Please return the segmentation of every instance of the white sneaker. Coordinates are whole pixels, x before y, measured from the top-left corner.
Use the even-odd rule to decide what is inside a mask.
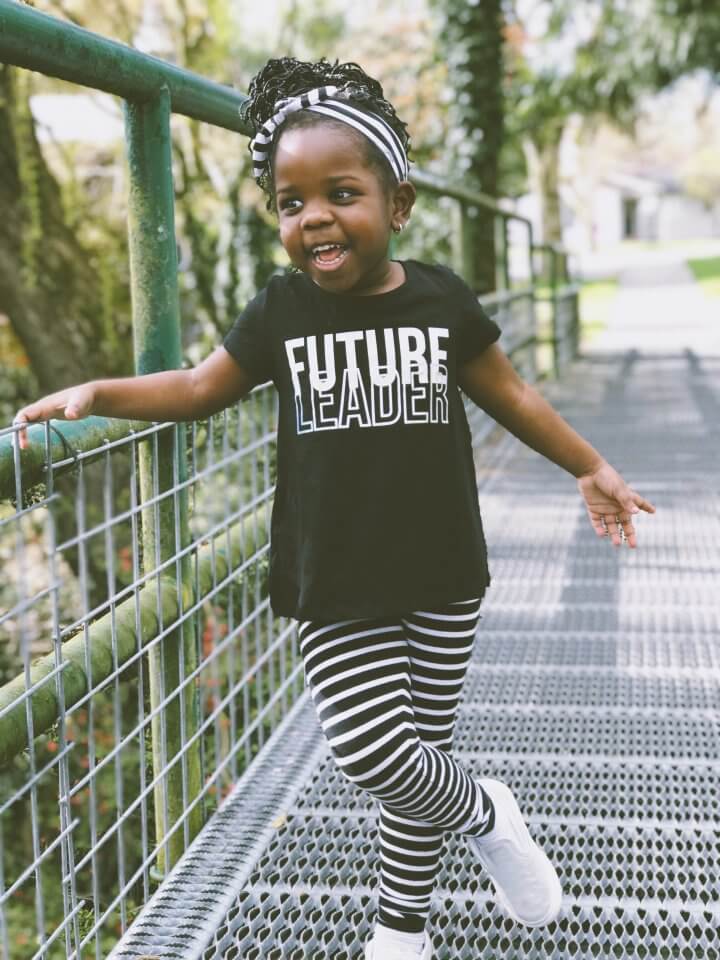
[[[477,780],[493,802],[495,809],[495,822],[491,831],[481,837],[468,837],[471,847],[492,879],[499,905],[516,921],[531,927],[547,925],[557,918],[562,905],[562,889],[557,873],[546,855],[532,839],[513,794],[505,784],[498,780],[488,778]]]
[[[380,948],[376,947],[374,935],[367,943],[365,953],[365,960],[431,960],[431,952],[432,946],[429,934],[425,931],[425,942],[422,952],[419,954],[410,947],[398,945],[397,946]]]

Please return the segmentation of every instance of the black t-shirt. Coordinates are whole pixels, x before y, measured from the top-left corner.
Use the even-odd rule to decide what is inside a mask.
[[[328,293],[303,273],[276,275],[247,305],[223,341],[226,349],[257,385],[272,379],[279,393],[276,488],[271,525],[270,600],[275,613],[307,620],[395,615],[481,595],[490,579],[479,507],[470,433],[456,377],[457,368],[498,339],[501,330],[485,313],[468,285],[448,267],[405,259],[406,282],[388,292],[370,296]]]

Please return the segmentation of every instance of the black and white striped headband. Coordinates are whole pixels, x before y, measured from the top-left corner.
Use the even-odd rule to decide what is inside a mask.
[[[407,180],[409,176],[409,165],[406,152],[397,134],[387,122],[377,114],[359,109],[341,99],[345,91],[353,87],[350,83],[339,88],[331,85],[319,87],[296,96],[278,100],[274,105],[275,114],[264,123],[250,144],[252,152],[254,178],[258,180],[269,167],[269,159],[274,139],[278,129],[291,113],[305,109],[332,117],[348,124],[369,138],[386,158],[399,181]]]

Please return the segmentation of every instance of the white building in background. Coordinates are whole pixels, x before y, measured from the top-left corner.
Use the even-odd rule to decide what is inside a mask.
[[[720,170],[720,92],[708,89],[707,79],[689,76],[664,93],[644,98],[634,140],[607,124],[588,124],[581,116],[573,116],[567,123],[560,147],[560,169],[561,219],[564,245],[578,256],[606,253],[629,239],[663,244],[674,241],[719,241],[720,237],[720,195],[710,206],[687,193],[685,185],[690,176],[713,171],[713,157]],[[528,216],[541,236],[540,196],[523,196],[517,203],[518,209]]]
[[[709,207],[697,199],[686,194],[678,180],[670,174],[616,171],[603,177],[593,195],[590,213],[590,228],[584,228],[570,215],[564,227],[568,234],[567,241],[588,249],[602,249],[625,240],[638,240],[664,242],[678,240],[720,238],[720,201]]]
[[[578,190],[567,184],[560,187],[563,246],[576,255],[606,251],[629,239],[653,242],[720,238],[720,200],[710,207],[684,192],[679,180],[671,174],[651,172],[617,170],[600,177],[592,189],[583,197],[578,196]],[[540,200],[536,195],[526,195],[516,200],[515,209],[532,221],[538,238],[542,235]]]

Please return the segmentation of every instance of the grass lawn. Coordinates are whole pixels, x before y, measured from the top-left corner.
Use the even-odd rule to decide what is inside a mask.
[[[617,293],[617,280],[614,276],[583,283],[580,290],[580,319],[583,342],[589,342],[599,334],[606,326],[608,322],[611,308]]]
[[[718,238],[702,238],[698,239],[667,240],[659,241],[649,241],[634,239],[626,239],[618,244],[618,250],[630,253],[637,251],[653,251],[670,250],[685,254],[686,258],[708,256],[709,254],[717,255]]]
[[[691,259],[687,261],[696,279],[701,286],[706,295],[715,298],[720,298],[720,257],[712,257],[704,259]]]

